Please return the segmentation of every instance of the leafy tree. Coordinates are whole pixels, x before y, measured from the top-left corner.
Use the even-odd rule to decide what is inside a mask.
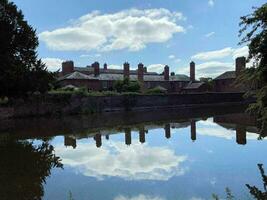
[[[127,78],[123,79],[125,80],[119,80],[115,82],[114,87],[117,92],[140,92],[140,84],[136,81],[131,81]]]
[[[51,168],[62,168],[63,166],[61,162],[59,157],[55,156],[54,152],[54,148],[49,143],[45,142],[37,146],[31,142],[27,141],[19,141],[10,137],[0,140],[0,154],[1,158],[0,167],[0,198],[3,200],[13,199],[30,200],[28,199],[37,200],[41,199],[44,194],[43,185],[46,181],[46,179],[51,173]]]
[[[201,76],[200,81],[205,83],[206,84],[209,91],[212,91],[214,87],[214,83],[212,78],[209,77],[205,78],[207,77],[202,77]]]
[[[257,101],[249,106],[249,112],[257,114],[259,121],[261,132],[267,128],[267,2],[259,8],[254,8],[254,12],[246,16],[241,17],[241,21],[240,24],[241,28],[239,32],[240,36],[244,35],[241,40],[240,44],[248,44],[249,50],[248,62],[251,61],[253,62],[253,67],[246,69],[243,73],[237,80],[250,87],[250,91],[246,94],[249,96],[254,95]]]
[[[37,53],[36,49],[38,46],[38,39],[36,35],[36,31],[30,26],[24,18],[22,11],[18,9],[16,5],[8,0],[0,0],[0,71],[0,96],[14,96],[23,95],[29,92],[39,91],[44,92],[49,89],[49,84],[53,79],[53,74],[47,71],[47,69],[40,59],[37,58]]]

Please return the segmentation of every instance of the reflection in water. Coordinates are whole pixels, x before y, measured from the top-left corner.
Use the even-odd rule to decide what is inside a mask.
[[[203,196],[206,186],[215,187],[224,177],[216,177],[213,173],[213,166],[219,166],[226,162],[223,157],[215,154],[217,146],[209,149],[212,145],[207,141],[220,141],[223,145],[223,152],[229,153],[228,144],[223,142],[226,138],[232,145],[236,140],[237,146],[254,143],[250,139],[254,140],[258,138],[257,130],[254,119],[244,114],[236,114],[218,115],[212,118],[204,115],[190,116],[186,118],[173,114],[169,117],[163,113],[161,118],[154,120],[144,119],[144,116],[157,116],[150,113],[150,114],[139,115],[133,119],[123,116],[132,122],[120,121],[123,117],[118,117],[116,121],[112,118],[104,118],[113,121],[103,121],[103,127],[100,122],[104,119],[97,117],[93,119],[73,120],[62,121],[63,125],[51,122],[52,129],[47,133],[46,126],[49,131],[49,123],[45,121],[35,129],[32,124],[23,123],[25,128],[21,131],[20,126],[1,136],[0,154],[2,159],[0,165],[0,199],[16,199],[19,195],[26,199],[40,199],[44,194],[45,181],[53,167],[62,167],[58,156],[56,158],[53,148],[64,164],[66,173],[70,174],[71,179],[81,174],[79,179],[70,182],[81,187],[83,186],[78,184],[83,181],[83,184],[92,183],[93,190],[97,190],[95,195],[101,195],[102,185],[119,185],[113,195],[108,198],[99,198],[95,196],[95,199],[137,200],[142,199],[152,200],[173,199],[164,197],[170,193],[178,194],[174,188],[180,182],[180,187],[184,187],[179,193],[187,192],[193,188],[200,188],[198,192],[191,191],[192,198]],[[41,138],[50,138],[49,142],[42,142],[41,146],[33,145],[40,143],[40,140],[34,143],[28,142],[32,139],[39,139]],[[131,187],[139,193],[125,193]],[[233,169],[237,169],[241,166],[247,166],[241,161]],[[146,194],[146,189],[152,189],[154,183],[156,190]],[[54,178],[53,188],[61,188]],[[68,175],[64,177],[59,183],[64,185]],[[225,172],[232,177],[236,176],[239,172],[232,173]],[[66,193],[73,188],[67,184]],[[210,163],[214,159],[218,164]],[[138,186],[143,183],[144,188]],[[82,175],[88,179],[81,178]],[[214,140],[218,138],[224,140]],[[160,186],[156,183],[160,182]]]
[[[55,167],[57,168],[63,166],[60,161],[59,157],[55,156],[54,151],[52,146],[45,142],[44,141],[41,145],[35,146],[29,141],[17,141],[9,138],[7,139],[2,139],[0,143],[0,155],[1,159],[0,168],[0,196],[1,200],[16,199],[27,200],[31,199],[35,200],[39,200],[44,194],[44,192],[42,184],[46,182],[46,178],[51,175],[51,169]]]

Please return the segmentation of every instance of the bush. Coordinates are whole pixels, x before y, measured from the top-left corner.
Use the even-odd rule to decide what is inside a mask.
[[[120,93],[125,92],[140,92],[140,88],[141,88],[139,83],[136,81],[131,81],[127,78],[123,80],[119,80],[115,82],[114,87],[116,91]]]
[[[167,92],[158,87],[154,87],[156,88],[149,89],[144,93],[149,94],[164,94]]]

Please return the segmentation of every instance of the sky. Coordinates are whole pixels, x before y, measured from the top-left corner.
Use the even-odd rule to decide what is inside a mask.
[[[136,69],[139,62],[148,67],[148,71],[162,72],[165,65],[169,66],[171,71],[177,74],[189,74],[189,63],[193,60],[196,64],[196,77],[216,77],[225,71],[234,70],[234,59],[239,56],[247,56],[248,52],[247,46],[238,44],[240,40],[238,36],[240,17],[248,14],[253,11],[252,7],[259,7],[266,1],[262,0],[116,0],[112,1],[102,0],[17,0],[13,1],[23,12],[27,21],[36,29],[39,39],[38,55],[46,64],[49,70],[54,71],[61,68],[61,63],[66,60],[73,60],[76,67],[84,67],[98,61],[102,65],[107,62],[109,68],[121,68],[124,62],[129,62],[132,69]]]

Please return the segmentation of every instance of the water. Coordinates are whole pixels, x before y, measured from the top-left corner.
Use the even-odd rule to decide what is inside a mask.
[[[255,185],[262,189],[261,179],[257,164],[262,163],[267,167],[267,160],[265,154],[267,150],[267,144],[264,139],[258,140],[259,136],[255,123],[255,119],[244,114],[242,108],[232,108],[182,110],[178,111],[161,111],[123,114],[113,113],[102,115],[65,117],[60,119],[33,119],[2,122],[0,139],[1,143],[0,152],[1,156],[0,167],[0,199],[49,199],[102,200],[175,200],[182,199],[195,200],[210,199],[213,193],[225,198],[225,187],[230,188],[233,194],[240,199],[248,199],[250,196],[245,184]],[[62,169],[60,163],[64,164]]]

